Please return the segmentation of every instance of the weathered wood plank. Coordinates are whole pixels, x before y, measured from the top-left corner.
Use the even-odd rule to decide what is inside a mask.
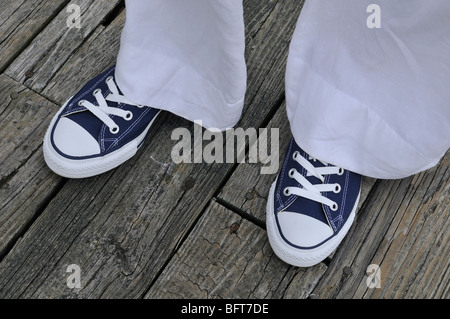
[[[209,298],[218,299],[241,298],[259,299],[283,297],[288,285],[295,279],[295,283],[290,288],[295,286],[301,290],[302,297],[307,297],[326,268],[323,263],[306,270],[297,270],[284,263],[275,256],[271,248],[264,230],[215,202],[212,202],[184,243],[174,256],[161,275],[145,296],[145,298]]]
[[[95,31],[61,67],[52,77],[42,90],[41,94],[51,100],[61,104],[63,103],[88,81],[115,63],[119,48],[121,31],[125,22],[125,11],[122,11],[106,28],[102,27],[98,27]],[[109,50],[104,50],[106,46]]]
[[[148,169],[136,165],[136,161],[148,151],[148,144],[144,150],[116,171],[109,172],[98,177],[80,180],[70,180],[12,251],[2,262],[0,267],[3,272],[0,295],[7,296],[30,296],[34,294],[42,296],[43,292],[37,289],[41,286],[47,288],[46,295],[51,296],[59,292],[59,296],[71,295],[76,296],[77,291],[70,290],[65,283],[66,275],[65,271],[68,264],[79,264],[83,272],[82,284],[90,288],[94,284],[110,284],[102,277],[125,272],[123,279],[127,279],[128,272],[132,273],[136,262],[134,252],[127,250],[135,245],[134,249],[144,249],[146,243],[132,242],[128,243],[121,242],[128,237],[134,237],[130,233],[140,232],[140,236],[145,236],[146,227],[140,228],[142,224],[149,225],[144,220],[152,220],[152,226],[160,228],[165,220],[153,215],[150,209],[142,210],[149,199],[155,204],[165,198],[151,193],[164,191],[154,181],[161,179],[168,167],[164,165],[156,165],[145,158]],[[31,265],[36,265],[31,267],[31,273],[21,278],[13,279],[15,273],[25,271]],[[165,181],[171,181],[172,188],[181,191],[182,181],[173,181],[167,176]],[[164,233],[150,232],[153,238]],[[91,277],[97,274],[97,281],[89,282]],[[101,286],[97,292],[100,296],[105,287]],[[74,245],[78,248],[69,252],[69,248]],[[29,291],[21,292],[29,287]],[[121,183],[125,178],[127,183]],[[138,175],[144,178],[139,180]],[[35,255],[35,250],[40,252]],[[103,272],[103,268],[109,269]],[[161,151],[166,150],[160,147]]]
[[[0,75],[0,130],[0,236],[0,256],[4,254],[5,250],[20,233],[29,221],[33,219],[41,204],[45,202],[56,186],[61,182],[61,178],[54,176],[46,166],[44,162],[41,148],[42,140],[53,113],[57,110],[57,106],[49,102],[40,96],[4,75]]]
[[[128,297],[142,297],[152,282],[203,212],[211,197],[217,193],[219,187],[232,170],[233,164],[186,164],[174,165],[170,157],[171,148],[175,143],[169,139],[173,129],[180,127],[193,128],[190,122],[165,113],[157,122],[153,132],[137,156],[116,170],[95,178],[79,181],[69,181],[30,228],[21,240],[0,263],[0,297]],[[245,114],[240,122],[243,127],[258,127],[264,122],[275,102],[281,99],[283,90],[282,71],[287,53],[287,44],[285,40],[291,36],[300,8],[295,0],[279,0],[271,10],[266,20],[261,23],[252,40],[260,44],[261,53],[249,50],[248,55],[250,80]],[[68,264],[79,264],[82,270],[82,289],[69,290],[65,282],[67,275],[65,271]],[[267,6],[266,2],[251,1],[253,10],[261,10]],[[113,54],[108,51],[103,54],[114,59]]]
[[[0,14],[0,71],[3,71],[9,64],[28,44],[52,19],[62,8],[68,1],[66,0],[54,0],[50,1],[46,0],[19,0],[13,1],[1,0],[0,5],[1,9]]]
[[[438,166],[409,178],[398,180],[380,180],[369,197],[357,218],[356,225],[350,232],[334,256],[327,271],[320,281],[313,293],[322,298],[447,298],[449,293],[449,257],[450,253],[449,236],[449,179],[450,175],[448,153]],[[381,272],[381,288],[368,288],[366,272],[367,267],[372,264],[379,265]],[[345,275],[342,271],[347,267]]]
[[[450,171],[448,163],[450,152],[440,166],[429,172],[419,174],[412,179],[408,192],[381,244],[370,263],[380,265],[381,275],[381,289],[367,289],[367,285],[360,286],[354,297],[375,298],[448,298],[450,277],[448,271],[450,263],[450,243],[449,239],[450,221]],[[412,195],[409,202],[405,201]]]
[[[81,28],[69,28],[67,22],[72,13],[65,8],[35,37],[23,53],[20,54],[8,68],[5,73],[17,81],[23,83],[37,92],[41,92],[54,75],[74,52],[79,48],[94,31],[98,32],[105,27],[99,25],[102,21],[120,2],[120,0],[106,1],[81,0],[76,3],[80,8],[81,17],[80,24]],[[96,30],[97,26],[100,30]],[[67,85],[67,77],[65,83]]]

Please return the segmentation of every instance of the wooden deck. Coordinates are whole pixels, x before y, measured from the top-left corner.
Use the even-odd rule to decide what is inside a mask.
[[[117,169],[97,177],[81,180],[67,180],[52,173],[45,165],[42,152],[42,140],[48,124],[60,105],[88,80],[114,63],[125,18],[123,1],[76,0],[82,11],[81,29],[66,27],[68,0],[1,1],[0,28],[0,298],[319,298],[448,298],[450,285],[449,205],[450,177],[448,155],[433,169],[402,180],[382,180],[364,179],[363,194],[355,223],[339,248],[323,262],[312,268],[295,268],[280,261],[271,250],[265,231],[265,208],[269,187],[276,175],[259,175],[260,164],[173,164],[170,155],[174,142],[169,138],[176,127],[194,128],[192,123],[168,113],[161,115],[152,129],[154,138],[148,139],[135,157]],[[289,42],[302,6],[300,0],[244,0],[245,10],[248,74],[248,89],[245,108],[239,127],[287,127],[284,99],[284,74]],[[381,274],[380,288],[368,287],[366,269],[373,264],[379,265]],[[69,288],[67,266],[77,264],[81,270],[81,288]],[[281,130],[281,161],[290,132]]]

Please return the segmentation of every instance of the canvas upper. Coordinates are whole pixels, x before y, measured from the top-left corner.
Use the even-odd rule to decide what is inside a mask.
[[[334,166],[312,158],[298,146],[293,137],[289,144],[284,162],[276,182],[273,201],[273,210],[278,230],[286,243],[293,247],[303,249],[313,249],[325,243],[339,233],[352,211],[359,196],[361,185],[361,175],[342,169],[336,168],[335,173],[323,176],[323,182],[317,177],[309,174],[307,170],[294,159],[295,156],[300,156],[317,168],[329,167],[331,171]],[[305,191],[304,186],[293,177],[294,170],[304,177],[313,185],[329,185],[330,191],[320,192],[319,196],[323,196],[326,204],[294,194],[297,189]]]
[[[157,115],[159,110],[151,107],[141,106],[124,98],[121,102],[107,101],[108,111],[113,108],[121,110],[119,114],[104,114],[111,120],[110,127],[83,104],[90,103],[94,106],[99,106],[98,100],[94,94],[100,94],[107,99],[112,93],[106,81],[112,81],[109,86],[116,87],[118,95],[123,95],[114,80],[115,67],[113,66],[84,85],[80,91],[68,101],[59,114],[56,119],[50,133],[50,141],[55,151],[65,158],[74,160],[101,157],[113,152],[125,145],[130,141],[141,135]],[[111,130],[111,123],[114,124]]]

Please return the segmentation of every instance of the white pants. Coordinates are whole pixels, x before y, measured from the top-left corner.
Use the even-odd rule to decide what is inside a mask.
[[[381,28],[368,28],[367,21],[371,13],[366,10],[373,0],[306,0],[291,43],[286,75],[286,102],[291,131],[299,146],[316,158],[364,175],[376,178],[402,178],[435,166],[450,146],[450,14],[450,0],[377,0],[381,13]],[[127,97],[138,103],[164,109],[191,120],[202,120],[204,127],[222,129],[233,127],[241,117],[246,87],[245,43],[242,0],[133,0],[126,3],[127,17],[122,36],[116,75],[119,87]]]

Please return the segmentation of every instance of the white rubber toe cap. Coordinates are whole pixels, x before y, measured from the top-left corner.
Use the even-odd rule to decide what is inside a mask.
[[[333,235],[333,231],[330,226],[320,221],[309,216],[297,213],[283,211],[277,215],[282,235],[292,244],[306,248],[316,246]]]
[[[66,155],[76,157],[96,155],[100,153],[100,146],[94,137],[82,127],[75,122],[63,116],[58,122],[53,135],[53,140],[55,145],[60,151]]]

